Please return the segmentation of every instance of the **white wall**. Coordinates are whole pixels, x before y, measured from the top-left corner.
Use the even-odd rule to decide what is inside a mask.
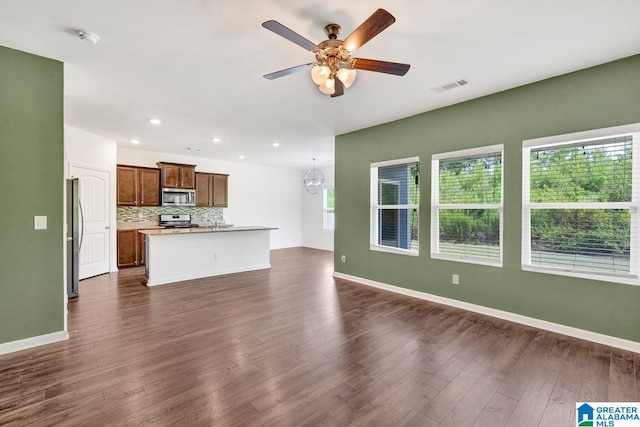
[[[138,166],[157,167],[156,163],[161,161],[196,165],[196,171],[229,174],[228,189],[228,208],[224,208],[224,219],[226,223],[238,225],[257,225],[278,227],[279,229],[271,232],[271,249],[302,246],[301,232],[302,226],[301,192],[302,182],[299,169],[278,168],[196,157],[169,154],[135,149],[119,148],[117,152],[117,163]]]
[[[302,246],[326,250],[333,251],[334,247],[334,231],[323,230],[323,195],[322,191],[316,194],[312,194],[306,191],[302,185],[302,181],[308,170],[304,170],[300,176],[301,187],[302,191]],[[334,166],[325,168],[317,168],[324,174],[325,180],[325,187],[334,187]]]
[[[71,166],[82,166],[101,170],[109,172],[110,176],[109,202],[110,230],[110,271],[117,271],[117,262],[116,253],[117,249],[116,240],[116,168],[117,146],[115,141],[69,126],[65,126],[64,129],[65,134],[64,138],[65,144],[66,168],[65,170],[66,178],[71,178],[70,174]]]

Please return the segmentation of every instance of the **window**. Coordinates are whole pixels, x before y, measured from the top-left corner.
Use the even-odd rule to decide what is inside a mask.
[[[567,135],[523,141],[523,238],[522,259],[523,269],[636,284],[640,261],[638,247],[638,186],[640,159],[638,155],[640,124],[636,124]]]
[[[416,157],[371,164],[371,249],[374,250],[418,256],[419,181],[419,159]]]
[[[323,189],[323,230],[334,231],[335,229],[335,189],[332,187],[328,187]]]
[[[431,257],[435,258],[475,263],[502,266],[502,228],[503,220],[502,159],[503,145],[496,145],[485,147],[432,155],[432,234]]]

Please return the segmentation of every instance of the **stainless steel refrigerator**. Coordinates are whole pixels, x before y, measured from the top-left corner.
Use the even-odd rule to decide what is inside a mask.
[[[66,238],[67,242],[67,292],[68,298],[73,298],[78,297],[79,269],[79,257],[83,234],[83,223],[81,203],[79,197],[79,178],[67,179],[67,234]]]

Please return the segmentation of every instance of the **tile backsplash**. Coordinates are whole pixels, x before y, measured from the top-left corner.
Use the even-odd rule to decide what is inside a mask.
[[[160,214],[192,214],[192,222],[201,223],[216,221],[221,223],[224,222],[223,213],[223,208],[193,207],[117,207],[117,221],[119,224],[134,223],[158,223]]]

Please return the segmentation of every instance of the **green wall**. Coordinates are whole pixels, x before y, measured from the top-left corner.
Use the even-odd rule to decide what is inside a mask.
[[[0,198],[0,344],[64,330],[63,191],[64,187],[63,132],[63,63],[0,46],[0,180],[2,187]],[[48,230],[34,230],[34,215],[47,215]]]
[[[640,342],[640,286],[634,286],[521,271],[521,162],[522,140],[640,122],[640,55],[627,58],[393,122],[336,137],[336,202],[335,271],[342,273],[579,328],[625,339]],[[504,266],[500,268],[431,259],[430,254],[431,154],[489,145],[504,144]],[[414,257],[369,251],[369,184],[370,162],[418,156],[421,161],[420,256]],[[460,275],[460,286],[450,284],[453,273]],[[347,255],[347,264],[339,262],[342,254]]]

